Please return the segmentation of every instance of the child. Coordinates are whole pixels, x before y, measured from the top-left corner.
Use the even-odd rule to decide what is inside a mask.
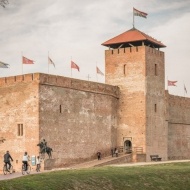
[[[37,164],[36,169],[37,172],[40,171],[41,164],[41,160],[39,156],[37,156],[36,163]]]

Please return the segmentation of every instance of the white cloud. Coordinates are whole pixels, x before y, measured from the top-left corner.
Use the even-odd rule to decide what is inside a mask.
[[[148,18],[146,19],[139,17],[135,18],[135,27],[163,42],[168,47],[163,51],[166,51],[166,75],[170,75],[174,79],[188,81],[187,71],[189,56],[188,54],[189,50],[188,45],[190,25],[188,21],[190,16],[189,11],[190,4],[189,0],[178,1],[160,0],[154,0],[150,1],[144,0],[140,1],[136,0],[122,0],[118,1],[112,0],[84,0],[80,1],[76,0],[35,0],[31,1],[21,0],[9,0],[9,4],[6,9],[0,9],[0,20],[1,24],[0,33],[0,60],[11,64],[10,69],[0,69],[0,77],[21,74],[22,70],[21,57],[22,54],[36,61],[34,65],[23,65],[24,73],[31,72],[43,72],[47,73],[47,56],[49,51],[50,56],[56,64],[56,69],[50,66],[50,73],[70,77],[70,63],[71,57],[80,66],[81,72],[73,70],[73,77],[79,78],[87,80],[88,73],[91,76],[90,80],[96,81],[96,74],[95,68],[97,64],[101,71],[104,71],[104,51],[106,48],[101,46],[101,43],[123,32],[132,28],[133,14],[132,16],[133,7],[148,13]],[[181,74],[171,71],[173,68],[173,62],[175,62],[176,71],[181,71]],[[100,76],[99,79],[102,83],[105,79]],[[185,86],[190,89],[190,84]]]

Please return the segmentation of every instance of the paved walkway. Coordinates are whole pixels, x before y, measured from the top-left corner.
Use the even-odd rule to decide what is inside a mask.
[[[112,158],[111,156],[109,157],[104,158],[101,160],[95,160],[79,164],[75,165],[71,167],[63,168],[48,170],[41,172],[31,171],[31,174],[38,174],[48,172],[63,170],[76,169],[81,169],[94,167],[99,165],[100,164],[116,159],[118,158]],[[160,164],[173,163],[186,162],[190,162],[190,160],[174,160],[172,161],[167,161],[149,162],[142,162],[134,163],[116,164],[111,164],[108,166],[117,167],[129,167],[134,166],[151,165]],[[21,172],[16,172],[16,173],[4,175],[2,174],[0,174],[0,180],[7,180],[24,176],[28,176],[26,175],[28,174],[24,175],[23,176]]]

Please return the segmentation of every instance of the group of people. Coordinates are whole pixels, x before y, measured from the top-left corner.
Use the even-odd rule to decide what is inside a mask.
[[[9,170],[11,167],[11,161],[13,161],[13,159],[10,154],[8,150],[4,155],[4,162],[6,166],[7,171],[9,171]],[[27,170],[28,164],[29,160],[30,162],[30,157],[27,152],[25,152],[22,159],[22,162],[24,165],[25,170]],[[41,161],[40,157],[38,156],[37,155],[36,163],[37,167],[40,167]]]
[[[114,154],[117,158],[118,156],[118,149],[117,148],[113,149],[112,147],[111,152],[112,157],[114,157]]]
[[[115,154],[116,157],[118,157],[118,149],[116,148],[112,148],[111,150],[111,154],[113,158]],[[99,151],[98,150],[97,155],[98,160],[101,160],[101,152]]]

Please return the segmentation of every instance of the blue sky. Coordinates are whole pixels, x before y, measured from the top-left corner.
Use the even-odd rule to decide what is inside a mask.
[[[108,48],[100,45],[111,38],[132,28],[133,14],[133,7],[144,12],[148,13],[147,19],[139,17],[135,17],[135,27],[165,44],[167,47],[162,49],[165,53],[165,64],[166,71],[165,76],[170,80],[177,80],[177,87],[169,87],[169,92],[175,95],[184,96],[184,83],[188,92],[185,96],[190,96],[190,45],[190,0],[177,1],[173,0],[154,0],[150,1],[144,0],[79,0],[35,0],[31,1],[21,0],[9,0],[9,4],[5,9],[0,6],[0,21],[1,25],[0,30],[0,61],[11,64],[9,69],[0,69],[0,77],[19,75],[23,73],[30,73],[37,72],[48,73],[48,65],[47,59],[49,51],[50,58],[54,61],[56,68],[50,65],[49,69],[49,73],[62,76],[71,77],[70,63],[71,59],[80,67],[80,73],[76,70],[72,69],[72,77],[85,80],[89,80],[93,81],[104,82],[105,78],[100,75],[96,76],[96,64],[103,73],[105,66],[104,50]],[[34,65],[21,65],[21,55],[36,61]]]

